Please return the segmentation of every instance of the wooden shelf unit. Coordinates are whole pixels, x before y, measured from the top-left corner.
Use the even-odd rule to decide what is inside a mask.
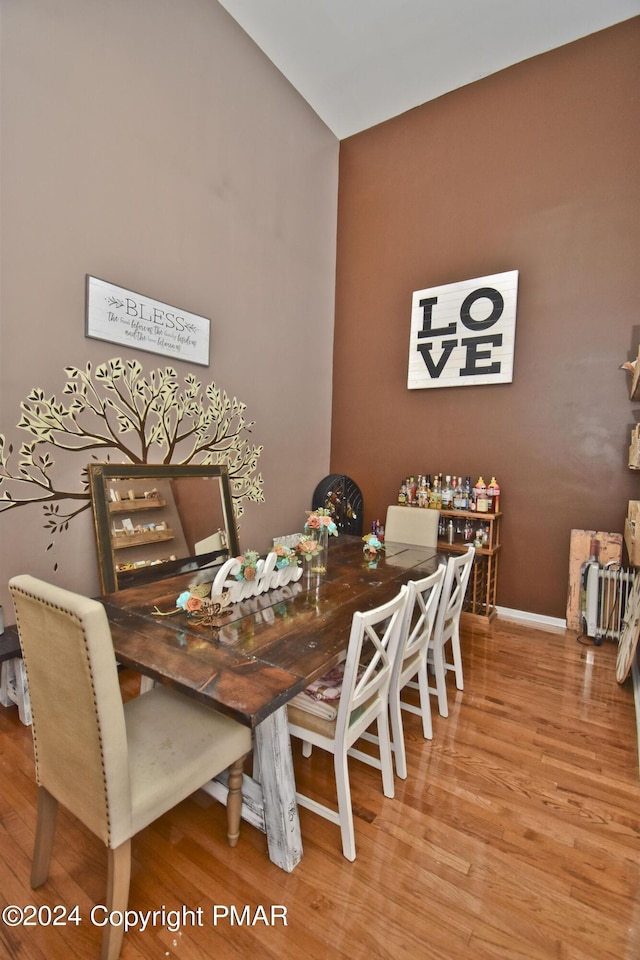
[[[159,497],[148,498],[124,499],[117,501],[111,501],[109,504],[109,510],[111,514],[122,514],[147,510],[159,509],[166,506],[166,501]]]
[[[450,510],[441,510],[439,515],[447,520],[470,520],[474,526],[474,532],[481,523],[489,526],[489,540],[488,545],[476,549],[472,570],[467,590],[463,612],[465,619],[482,626],[486,626],[497,616],[496,601],[499,554],[501,549],[500,532],[502,513],[481,513],[472,511]],[[438,538],[438,550],[442,552],[464,553],[473,542],[468,542],[458,539],[450,544],[446,539]]]
[[[150,531],[138,532],[131,534],[123,534],[113,537],[113,550],[119,550],[142,546],[147,544],[170,540],[174,539],[173,531],[169,528],[166,529]]]

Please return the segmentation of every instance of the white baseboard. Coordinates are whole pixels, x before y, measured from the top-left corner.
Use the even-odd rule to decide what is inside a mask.
[[[497,609],[498,616],[504,619],[527,624],[533,627],[546,628],[553,628],[563,630],[567,629],[566,619],[555,618],[498,606]]]

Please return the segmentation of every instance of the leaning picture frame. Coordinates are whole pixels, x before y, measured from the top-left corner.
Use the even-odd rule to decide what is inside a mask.
[[[148,352],[199,365],[210,366],[210,319],[189,312],[92,276],[86,275],[85,335],[90,338],[130,347],[138,351]]]

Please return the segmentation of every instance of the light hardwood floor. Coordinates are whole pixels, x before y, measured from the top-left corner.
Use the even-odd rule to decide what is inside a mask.
[[[268,862],[264,836],[244,823],[237,848],[226,848],[224,812],[213,800],[200,792],[134,839],[130,906],[141,918],[149,911],[187,910],[180,930],[169,930],[175,915],[157,915],[145,929],[126,933],[121,960],[236,958],[258,957],[262,960],[365,960],[637,960],[640,956],[640,789],[632,687],[615,683],[615,644],[597,647],[578,644],[574,634],[533,630],[498,619],[488,635],[468,633],[464,636],[465,692],[450,691],[450,716],[445,721],[434,714],[434,740],[422,741],[418,716],[404,715],[409,774],[392,800],[383,798],[378,772],[354,760],[351,767],[358,856],[352,865],[341,857],[339,828],[302,809],[301,816],[305,856],[295,871],[287,875]],[[67,814],[61,813],[49,884],[32,892],[29,877],[35,815],[31,732],[20,725],[15,708],[0,708],[0,904],[79,907],[82,925],[10,927],[0,921],[0,958],[8,960],[84,960],[99,956],[101,930],[90,922],[91,908],[104,900],[106,856],[100,843]],[[335,796],[330,760],[317,751],[306,761],[293,746],[299,788],[328,797]],[[273,926],[265,924],[274,905],[286,909],[286,927],[276,909]],[[134,691],[134,677],[123,674],[125,696]],[[233,905],[236,916],[221,918],[221,909]],[[217,905],[220,918],[214,925],[212,913]]]

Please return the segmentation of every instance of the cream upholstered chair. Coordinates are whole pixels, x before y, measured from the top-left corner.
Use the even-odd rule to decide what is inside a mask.
[[[369,612],[356,612],[353,617],[340,691],[334,717],[323,717],[300,707],[300,694],[288,707],[289,729],[292,735],[303,740],[310,747],[304,751],[308,756],[312,744],[333,754],[338,806],[338,812],[302,794],[296,794],[298,803],[340,826],[344,857],[353,862],[356,856],[354,829],[347,756],[352,754],[381,769],[384,795],[390,798],[394,796],[394,780],[388,717],[388,694],[392,668],[397,651],[408,592],[404,586],[394,599]],[[376,721],[379,747],[379,759],[351,752],[350,747]]]
[[[389,705],[396,774],[404,780],[407,776],[406,753],[403,734],[402,709],[421,716],[424,738],[429,740],[433,737],[427,667],[428,648],[432,639],[445,573],[445,565],[440,565],[434,574],[417,581],[408,581],[408,596],[401,639],[392,672],[389,693]],[[402,691],[411,681],[419,690],[419,706],[402,699]],[[418,677],[417,684],[412,680]]]
[[[104,608],[99,603],[25,575],[10,580],[31,699],[38,802],[37,824],[30,885],[37,887],[46,882],[53,845],[58,802],[64,806],[108,846],[107,912],[127,909],[131,863],[131,837],[224,770],[230,768],[227,810],[227,840],[233,847],[239,835],[243,759],[252,746],[249,729],[187,697],[160,686],[123,705],[111,635]],[[114,960],[119,956],[124,928],[108,924],[103,935],[101,960]]]
[[[412,544],[435,548],[437,545],[440,511],[434,509],[416,508],[392,505],[387,508],[385,527],[385,541],[397,543]]]
[[[436,621],[433,632],[433,638],[428,650],[428,665],[434,676],[435,686],[429,686],[430,691],[437,694],[439,714],[444,717],[448,716],[446,680],[446,671],[454,671],[457,689],[462,690],[464,686],[459,630],[460,617],[475,553],[474,547],[470,546],[466,553],[448,559]],[[452,660],[447,662],[445,649],[447,642],[451,642]]]

